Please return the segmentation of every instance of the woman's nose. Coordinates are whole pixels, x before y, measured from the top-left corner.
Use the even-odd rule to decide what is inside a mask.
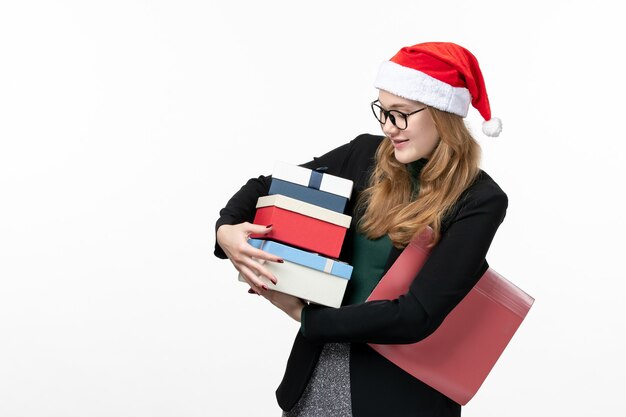
[[[391,122],[391,118],[389,117],[388,116],[385,122],[381,127],[383,132],[386,136],[391,137],[397,134],[400,130]]]

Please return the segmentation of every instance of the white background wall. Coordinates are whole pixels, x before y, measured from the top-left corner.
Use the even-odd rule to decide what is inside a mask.
[[[276,159],[301,163],[365,132],[379,132],[367,104],[377,96],[372,84],[379,64],[403,46],[431,40],[455,41],[469,48],[481,62],[495,116],[503,118],[502,137],[490,140],[480,133],[480,117],[473,108],[467,120],[483,147],[483,166],[510,196],[510,209],[487,257],[493,267],[536,298],[534,307],[478,394],[464,409],[464,416],[617,415],[622,408],[624,361],[624,218],[623,179],[625,140],[622,126],[624,89],[623,20],[612,2],[567,1],[517,2],[320,1],[312,3],[280,1],[7,1],[0,2],[0,416],[279,416],[274,396],[298,325],[259,297],[248,295],[229,262],[213,258],[214,226],[220,208],[248,177],[270,173]]]

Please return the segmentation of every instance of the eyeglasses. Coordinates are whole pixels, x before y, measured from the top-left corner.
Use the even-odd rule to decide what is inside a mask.
[[[429,107],[427,106],[417,110],[410,113],[404,113],[397,110],[386,110],[378,104],[379,100],[376,100],[371,103],[371,107],[374,114],[376,118],[382,126],[385,124],[388,118],[390,119],[392,124],[396,127],[401,130],[405,130],[408,125],[408,117],[419,112]]]

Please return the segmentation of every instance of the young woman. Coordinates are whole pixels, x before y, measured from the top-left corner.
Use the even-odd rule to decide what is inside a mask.
[[[294,343],[283,380],[276,393],[285,416],[460,416],[461,406],[403,371],[371,349],[366,343],[389,344],[414,343],[430,335],[469,291],[488,268],[485,256],[507,209],[507,196],[479,166],[479,146],[463,122],[471,103],[486,120],[482,130],[489,136],[497,136],[502,128],[499,119],[492,119],[484,82],[476,58],[467,50],[454,43],[421,43],[403,49],[381,65],[375,84],[380,93],[371,106],[385,137],[365,134],[303,165],[308,168],[327,167],[327,173],[350,179],[354,182],[354,193],[346,212],[354,218],[345,239],[340,259],[352,265],[354,269],[341,307],[337,309],[305,304],[298,298],[270,290],[258,279],[259,274],[277,280],[258,260],[281,262],[277,257],[254,248],[246,242],[250,234],[268,232],[272,226],[251,224],[258,196],[267,195],[271,178],[262,176],[251,180],[235,194],[221,211],[216,226],[216,256],[229,259],[251,287],[249,292],[261,294],[301,324]],[[407,293],[394,300],[366,302],[367,297],[413,236],[429,226],[435,231],[434,248]]]

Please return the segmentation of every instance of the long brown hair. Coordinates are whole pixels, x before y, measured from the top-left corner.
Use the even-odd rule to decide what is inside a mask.
[[[472,184],[479,172],[480,146],[472,136],[461,117],[451,113],[428,108],[441,140],[420,173],[419,182],[419,195],[412,201],[412,182],[405,165],[395,159],[393,146],[387,138],[378,148],[376,154],[376,164],[369,181],[369,186],[362,193],[357,208],[365,209],[359,223],[360,230],[371,240],[388,234],[395,247],[405,247],[415,234],[430,226],[434,232],[434,244],[439,240],[442,219],[464,190]]]

